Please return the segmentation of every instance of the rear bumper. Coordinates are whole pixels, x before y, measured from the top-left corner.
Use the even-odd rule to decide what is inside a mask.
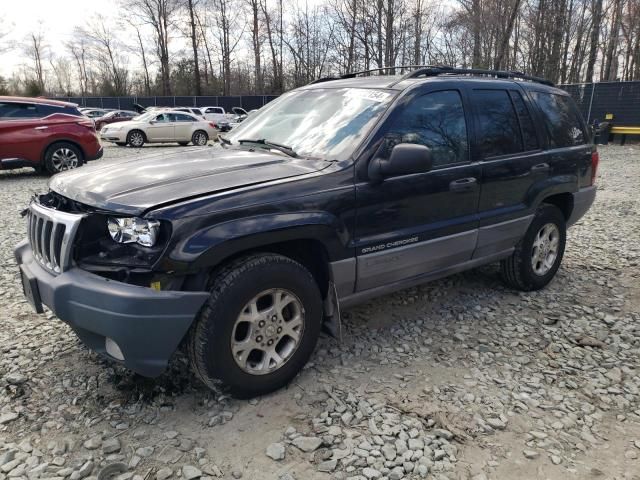
[[[131,370],[145,376],[152,377],[160,375],[165,369],[170,358],[180,343],[209,294],[205,292],[160,291],[109,280],[77,268],[73,268],[57,276],[43,269],[33,257],[31,248],[26,240],[17,245],[14,253],[23,276],[33,292],[36,304],[40,301],[54,312],[58,318],[70,325],[81,340],[91,349],[123,364]],[[116,343],[124,359],[116,358],[107,352],[106,344],[107,338]]]
[[[594,202],[596,195],[596,187],[594,186],[582,188],[573,194],[574,199],[572,212],[567,222],[567,226],[570,226],[574,224],[584,216]]]
[[[86,158],[87,161],[90,161],[99,159],[103,157],[104,151],[102,147],[102,145],[97,152],[93,155]]]

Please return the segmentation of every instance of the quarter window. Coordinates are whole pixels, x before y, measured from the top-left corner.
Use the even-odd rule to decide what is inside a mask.
[[[388,156],[394,145],[401,143],[409,143],[425,145],[431,149],[435,167],[464,162],[468,162],[468,146],[466,126],[463,105],[460,95],[456,90],[429,93],[415,99],[393,120],[380,154],[384,158]]]
[[[486,158],[512,154],[523,150],[520,128],[514,107],[506,90],[474,90],[473,99],[476,111],[479,150],[482,158]]]
[[[587,138],[579,113],[568,96],[538,92],[531,92],[532,96],[542,112],[542,115],[549,140],[550,148],[558,148],[586,144]]]

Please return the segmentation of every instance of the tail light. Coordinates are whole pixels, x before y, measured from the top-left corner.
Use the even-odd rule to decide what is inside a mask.
[[[599,154],[597,150],[592,151],[591,160],[591,185],[594,185],[595,183],[596,176],[599,163]]]

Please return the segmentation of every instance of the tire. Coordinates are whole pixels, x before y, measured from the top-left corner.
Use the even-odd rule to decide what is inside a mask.
[[[187,344],[191,364],[197,376],[210,388],[215,388],[217,378],[227,385],[236,397],[246,398],[264,394],[280,388],[290,382],[306,363],[314,350],[320,332],[322,319],[322,299],[318,286],[310,272],[298,262],[279,254],[253,254],[236,260],[216,273],[210,282],[210,298],[205,304],[190,331]],[[276,305],[275,298],[290,300],[278,315],[265,316],[269,308]],[[297,331],[298,341],[287,335],[287,329],[294,333],[292,327],[302,321]],[[250,304],[254,301],[257,319],[249,321]],[[277,352],[280,356],[276,357],[265,354],[269,350]]]
[[[120,147],[124,147],[128,144],[125,142],[115,142],[116,145]]]
[[[189,142],[179,142],[177,143],[181,146],[187,146]]]
[[[146,141],[146,137],[143,131],[137,130],[131,130],[127,135],[126,139],[126,143],[130,145],[135,148],[139,148],[143,146]]]
[[[510,257],[501,261],[501,272],[503,279],[508,286],[523,291],[529,291],[538,290],[544,287],[552,280],[560,266],[564,253],[566,241],[566,219],[560,210],[555,206],[543,203],[537,210],[527,231]]]
[[[194,145],[201,146],[205,146],[208,142],[209,138],[207,133],[206,132],[201,130],[198,130],[193,133],[191,141]]]
[[[72,144],[67,142],[57,142],[48,147],[45,153],[44,162],[45,168],[48,173],[52,175],[60,172],[77,168],[83,164],[84,158],[82,151],[79,148]]]

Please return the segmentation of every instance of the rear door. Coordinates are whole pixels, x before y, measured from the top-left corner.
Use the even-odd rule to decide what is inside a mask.
[[[0,159],[16,158],[38,162],[41,158],[43,146],[46,142],[48,137],[48,125],[40,119],[41,115],[36,104],[0,101]]]
[[[174,133],[176,141],[190,141],[193,129],[196,122],[196,119],[190,115],[182,113],[174,113],[170,115],[174,117],[175,127],[175,133]]]
[[[458,87],[460,83],[452,83],[450,88],[424,87],[418,91],[408,93],[395,107],[371,141],[377,150],[370,158],[387,158],[392,147],[399,143],[416,143],[430,147],[434,161],[434,167],[428,172],[398,176],[375,182],[368,179],[362,160],[358,162],[356,187],[357,209],[356,242],[357,264],[357,291],[379,287],[450,267],[469,260],[476,245],[480,166],[469,158],[468,127],[469,118],[463,104],[463,93]]]
[[[148,140],[156,142],[161,141],[169,141],[174,140],[175,134],[174,135],[175,124],[169,113],[163,113],[156,116],[155,119],[150,122],[146,128],[146,133]]]
[[[500,82],[500,88],[471,88],[470,97],[473,108],[475,139],[472,151],[473,158],[482,164],[482,183],[479,206],[479,227],[478,244],[473,258],[479,258],[507,251],[515,245],[527,229],[532,217],[531,204],[535,186],[549,177],[550,171],[547,154],[542,148],[542,140],[534,126],[532,111],[526,96],[517,84],[506,86]]]

